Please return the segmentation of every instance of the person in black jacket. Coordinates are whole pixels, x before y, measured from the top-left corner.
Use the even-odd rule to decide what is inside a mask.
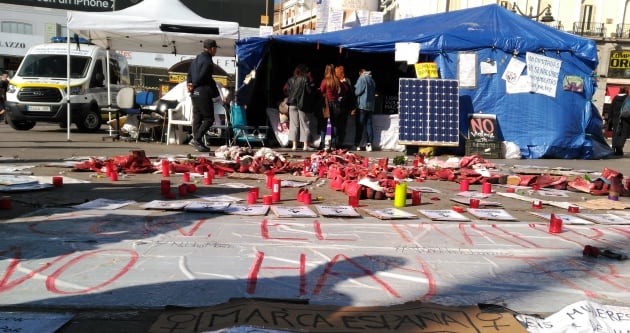
[[[294,69],[293,76],[287,80],[284,89],[287,99],[287,103],[289,107],[289,138],[292,142],[292,150],[296,151],[298,141],[303,142],[303,151],[310,150],[309,144],[310,134],[310,127],[312,108],[312,103],[310,97],[314,92],[313,80],[310,75],[310,71],[306,65],[300,64]]]
[[[4,115],[6,111],[5,108],[6,99],[6,95],[8,88],[9,83],[8,72],[3,70],[2,75],[2,76],[0,80],[0,116]]]
[[[627,87],[622,87],[619,93],[613,98],[608,116],[607,127],[608,130],[612,131],[612,144],[615,155],[619,156],[623,155],[623,149],[626,140],[630,134],[630,123],[628,120],[620,118],[620,112],[628,95],[627,94]]]
[[[209,152],[210,150],[203,142],[204,136],[214,122],[214,110],[213,101],[220,97],[216,82],[213,80],[214,64],[212,58],[216,53],[218,45],[215,40],[208,39],[203,42],[203,50],[192,62],[189,68],[187,79],[188,90],[191,94],[193,108],[192,139],[191,143],[198,152]]]

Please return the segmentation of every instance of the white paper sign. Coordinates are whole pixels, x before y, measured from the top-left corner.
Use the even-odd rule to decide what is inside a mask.
[[[469,213],[478,218],[485,220],[510,221],[517,220],[513,216],[503,209],[481,209],[469,208],[468,211]]]
[[[307,206],[278,206],[274,205],[270,207],[272,211],[277,217],[288,218],[311,217],[317,217],[317,214]]]
[[[528,332],[533,333],[597,332],[628,332],[630,313],[630,308],[606,305],[602,305],[591,301],[582,301],[572,304],[553,314],[543,319],[527,315],[517,315],[516,318],[523,323]]]
[[[513,56],[508,64],[501,78],[507,82],[508,82],[513,84],[517,82],[523,71],[525,67],[525,63],[514,57]]]
[[[560,60],[529,52],[527,52],[526,57],[527,63],[528,75],[531,79],[531,91],[535,93],[546,95],[555,98],[560,69],[562,61]]]
[[[529,76],[525,75],[520,75],[516,81],[516,82],[511,83],[513,82],[506,81],[506,93],[509,94],[526,93],[530,93],[531,91],[531,81]]]
[[[470,221],[470,219],[459,213],[452,210],[418,210],[425,216],[432,220],[439,221]]]
[[[375,209],[371,209],[367,208],[363,209],[369,214],[380,219],[406,219],[413,218],[417,217],[417,215],[395,208]]]
[[[483,61],[481,62],[480,63],[480,73],[483,74],[495,74],[498,72],[497,67],[497,63],[494,61]]]
[[[396,42],[395,45],[395,61],[405,62],[408,64],[413,64],[417,63],[420,51],[420,43],[402,42]]]

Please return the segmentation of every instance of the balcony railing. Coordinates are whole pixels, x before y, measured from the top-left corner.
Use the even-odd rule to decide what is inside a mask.
[[[618,24],[617,23],[615,36],[618,38],[626,38],[626,39],[630,38],[630,24]]]
[[[602,38],[606,36],[606,29],[604,23],[594,22],[573,22],[573,29],[572,33],[577,35],[591,37],[602,37]]]

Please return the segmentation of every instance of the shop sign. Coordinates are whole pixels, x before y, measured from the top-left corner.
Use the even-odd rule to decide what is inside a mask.
[[[609,68],[614,69],[630,69],[630,51],[611,51],[611,54],[609,64]]]

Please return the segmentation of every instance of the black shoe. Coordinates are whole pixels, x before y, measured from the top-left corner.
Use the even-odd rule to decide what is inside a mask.
[[[199,152],[209,152],[210,150],[209,148],[204,145],[194,141],[190,141],[192,142],[192,146]]]
[[[614,155],[618,156],[622,156],[623,154],[623,149],[619,147],[613,147],[614,151]]]

